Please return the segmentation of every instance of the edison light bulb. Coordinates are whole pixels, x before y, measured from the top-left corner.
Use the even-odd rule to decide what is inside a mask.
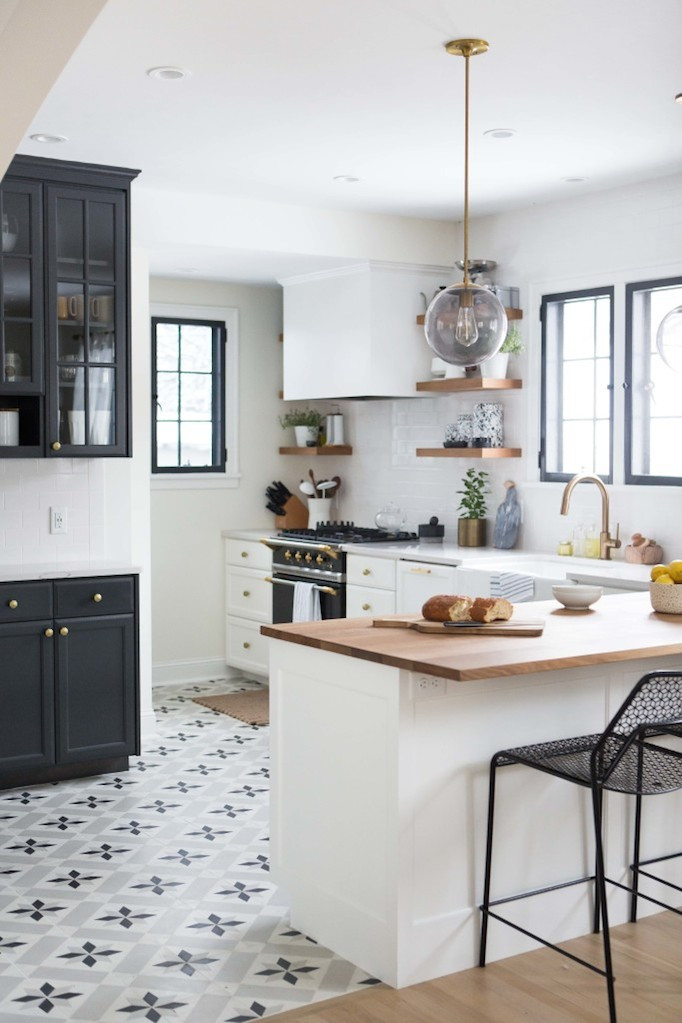
[[[462,345],[469,347],[477,341],[479,336],[473,306],[469,305],[462,305],[459,309],[455,331],[455,339]]]

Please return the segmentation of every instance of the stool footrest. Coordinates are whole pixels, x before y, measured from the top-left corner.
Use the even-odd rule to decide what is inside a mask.
[[[560,946],[553,943],[509,920],[481,906],[481,912],[485,915],[493,918],[507,925],[525,935],[539,942],[546,947],[551,948],[565,957],[587,968],[603,977],[609,976],[606,971],[590,962],[569,952]],[[484,962],[478,965],[485,966]]]
[[[555,884],[540,888],[526,891],[513,895],[490,901],[488,906],[496,906],[534,896],[562,889],[595,880],[594,874],[568,881],[555,883]]]

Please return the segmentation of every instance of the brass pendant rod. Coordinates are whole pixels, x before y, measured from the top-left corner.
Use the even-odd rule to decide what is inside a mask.
[[[468,258],[469,228],[469,85],[470,55],[466,52],[465,57],[465,131],[464,158],[464,285],[469,286],[469,262]]]

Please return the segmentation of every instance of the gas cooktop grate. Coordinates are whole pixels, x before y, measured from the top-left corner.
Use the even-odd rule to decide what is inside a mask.
[[[328,522],[318,524],[316,528],[284,529],[277,536],[293,540],[317,540],[340,543],[397,542],[417,541],[418,537],[415,533],[403,531],[393,532],[377,528],[358,527],[352,522]]]

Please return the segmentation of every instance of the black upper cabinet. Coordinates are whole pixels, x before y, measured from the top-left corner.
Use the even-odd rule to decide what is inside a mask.
[[[0,444],[0,457],[127,456],[131,454],[129,392],[130,313],[129,308],[129,236],[130,184],[138,171],[16,156],[0,186],[0,210],[2,217],[2,261],[0,269],[0,410],[15,410],[9,415],[19,422],[19,444]]]

